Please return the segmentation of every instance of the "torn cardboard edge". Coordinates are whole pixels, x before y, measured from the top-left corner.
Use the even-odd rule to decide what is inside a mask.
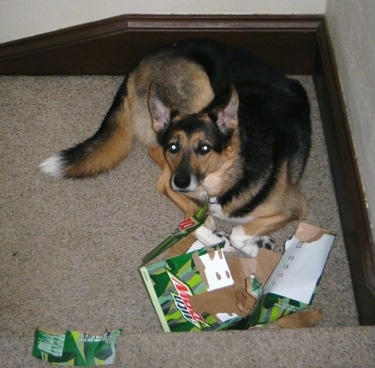
[[[164,331],[193,331],[235,329],[246,329],[254,326],[268,324],[288,315],[305,309],[310,305],[335,236],[315,226],[300,222],[295,234],[283,255],[261,248],[258,255],[255,259],[223,255],[219,245],[194,251],[190,253],[184,253],[196,240],[192,233],[196,229],[186,232],[172,247],[168,247],[168,255],[164,260],[140,267],[140,272]],[[299,293],[288,295],[288,289],[294,290],[297,282],[298,290],[305,291],[307,282],[309,292],[300,300]],[[312,262],[314,272],[311,277],[303,277],[306,270],[306,263]],[[289,318],[290,323],[303,324],[306,318]],[[258,288],[255,293],[252,289],[254,280]],[[311,318],[315,320],[320,313],[312,313]],[[285,280],[289,280],[285,285]]]
[[[221,250],[227,268],[225,268],[213,259],[209,264],[213,268],[210,279],[225,279],[224,273],[230,273],[231,283],[221,287],[217,284],[214,288],[207,287],[207,292],[194,295],[190,298],[190,302],[193,309],[199,313],[216,315],[220,313],[226,313],[234,316],[245,317],[253,310],[258,298],[256,294],[252,292],[251,283],[251,279],[257,280],[258,284],[264,284],[281,257],[279,254],[262,249],[260,249],[257,258],[225,257]],[[196,251],[193,255],[193,259],[200,275],[206,285],[210,286],[206,280],[208,271],[206,266],[202,267],[198,267],[196,259],[201,259]]]
[[[32,354],[34,357],[43,361],[51,363],[55,365],[72,366],[99,366],[113,364],[115,359],[117,340],[122,333],[122,329],[115,329],[111,331],[105,330],[104,334],[91,335],[77,331],[71,330],[67,330],[64,332],[54,332],[45,328],[39,327],[35,330]]]

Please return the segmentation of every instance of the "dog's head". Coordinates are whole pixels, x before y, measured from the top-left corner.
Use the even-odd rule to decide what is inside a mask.
[[[210,196],[218,196],[224,190],[230,187],[231,178],[231,171],[235,170],[235,159],[239,149],[237,129],[238,125],[238,119],[237,115],[239,104],[238,95],[234,87],[230,88],[227,93],[217,98],[206,108],[199,113],[189,114],[180,114],[177,108],[171,105],[168,98],[158,86],[153,84],[150,89],[149,100],[149,107],[158,142],[163,148],[165,157],[171,169],[171,186],[174,191],[183,193],[191,197],[195,196],[195,192],[202,189]]]

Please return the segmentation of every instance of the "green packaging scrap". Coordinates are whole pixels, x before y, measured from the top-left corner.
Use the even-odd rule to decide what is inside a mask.
[[[143,266],[150,261],[170,248],[181,240],[186,237],[194,231],[204,223],[208,215],[208,208],[209,204],[207,200],[205,205],[196,212],[193,217],[185,220],[181,223],[176,230],[171,233],[168,237],[149,253],[143,258],[141,266]]]
[[[32,354],[34,357],[53,364],[53,365],[70,366],[100,366],[113,364],[115,358],[117,338],[122,332],[121,328],[110,331],[106,331],[103,335],[90,335],[76,331],[67,330],[66,332],[57,334],[48,332],[44,330],[37,328],[35,332],[35,336]]]

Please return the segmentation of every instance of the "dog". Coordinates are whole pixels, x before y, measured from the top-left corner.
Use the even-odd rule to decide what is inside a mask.
[[[40,165],[42,171],[54,177],[67,178],[79,178],[92,177],[114,168],[129,154],[134,136],[148,148],[150,156],[163,169],[157,184],[158,190],[166,195],[190,218],[204,202],[209,201],[209,215],[204,226],[200,227],[195,234],[204,244],[211,245],[224,239],[227,244],[226,248],[239,250],[254,258],[261,246],[272,250],[274,245],[269,235],[291,222],[303,217],[307,207],[305,198],[299,186],[309,153],[311,141],[310,107],[306,93],[298,81],[284,76],[246,50],[209,39],[189,39],[175,42],[160,48],[148,55],[127,73],[98,131],[85,141],[51,156]],[[215,230],[214,217],[234,223],[230,236],[225,237]]]

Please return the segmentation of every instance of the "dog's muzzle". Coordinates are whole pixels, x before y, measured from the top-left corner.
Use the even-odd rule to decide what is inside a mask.
[[[186,192],[191,192],[197,189],[198,185],[198,181],[195,175],[190,176],[190,175],[185,174],[187,175],[174,175],[172,178],[171,184],[172,188],[174,191],[183,193]]]

